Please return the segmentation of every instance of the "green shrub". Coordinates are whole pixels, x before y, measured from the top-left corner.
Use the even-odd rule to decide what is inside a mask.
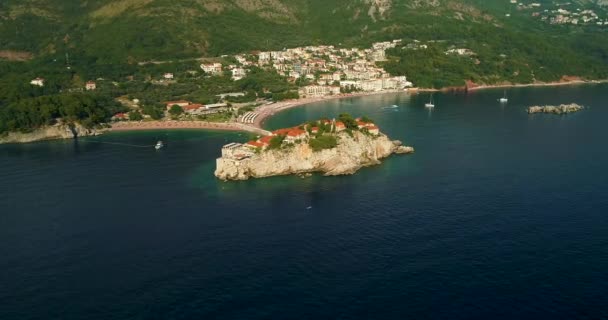
[[[326,149],[331,149],[336,147],[338,143],[337,144],[337,139],[335,136],[331,135],[325,135],[312,139],[309,140],[309,145],[315,152],[320,151]]]

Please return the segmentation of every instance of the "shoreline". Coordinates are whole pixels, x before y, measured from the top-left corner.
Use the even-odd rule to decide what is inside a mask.
[[[249,132],[258,135],[270,135],[269,131],[265,130],[263,126],[266,120],[280,112],[293,108],[315,103],[350,98],[355,98],[378,95],[406,93],[407,94],[415,94],[423,92],[439,92],[443,90],[424,88],[411,88],[407,90],[390,90],[374,92],[364,92],[311,98],[307,98],[277,102],[269,105],[263,105],[256,111],[258,115],[253,124],[246,124],[238,122],[220,122],[164,120],[133,122],[129,121],[112,123],[110,128],[98,129],[97,134],[101,134],[105,132],[118,132],[152,130],[175,130],[186,129],[220,131]],[[601,84],[608,83],[608,79],[602,80],[578,80],[555,82],[541,83],[519,84],[482,85],[475,87],[463,87],[464,90],[472,92],[480,90],[508,88],[543,87],[568,86],[578,85]],[[28,142],[57,139],[55,136],[38,139],[28,140]],[[21,142],[3,141],[7,139],[0,139],[0,144],[11,143],[19,143]]]
[[[112,127],[106,130],[112,132],[137,131],[152,130],[195,129],[205,130],[226,131],[244,131],[264,135],[269,134],[265,130],[245,124],[233,122],[225,123],[219,123],[200,121],[180,121],[170,120],[168,121],[153,121],[131,122],[117,122],[112,124]]]
[[[349,94],[308,98],[283,101],[261,106],[257,111],[258,116],[252,125],[263,130],[263,125],[266,120],[280,112],[293,108],[315,103],[341,99],[363,97],[377,95],[401,93],[406,93],[410,94],[418,92],[425,92],[427,89],[416,89],[409,90],[390,90],[374,92],[353,93]]]
[[[246,124],[238,122],[230,122],[220,123],[200,121],[178,121],[174,120],[162,121],[128,122],[120,122],[114,123],[108,131],[128,131],[151,130],[193,129],[227,131],[244,131],[264,135],[269,133],[264,127],[264,123],[271,117],[283,111],[310,104],[342,99],[363,97],[388,94],[396,94],[400,93],[413,94],[424,92],[443,92],[443,89],[419,88],[411,88],[408,90],[391,90],[372,92],[364,92],[309,98],[282,101],[267,105],[261,105],[257,111],[258,115],[253,124]],[[464,91],[472,92],[482,90],[508,88],[545,87],[579,85],[608,83],[608,80],[579,80],[556,82],[541,83],[519,84],[483,85],[468,88],[463,86]]]
[[[570,81],[548,82],[543,82],[524,84],[510,84],[488,85],[483,85],[472,87],[465,87],[467,91],[474,91],[490,89],[511,88],[539,87],[546,87],[563,86],[576,85],[595,84],[599,84],[608,83],[608,78],[603,80],[574,80]]]

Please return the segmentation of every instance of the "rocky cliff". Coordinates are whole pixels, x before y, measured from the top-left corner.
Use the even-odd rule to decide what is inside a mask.
[[[308,144],[304,142],[285,148],[274,150],[262,151],[248,158],[240,160],[224,157],[217,159],[216,177],[225,180],[246,180],[250,178],[257,178],[281,175],[310,173],[311,172],[320,172],[327,176],[353,174],[362,167],[380,164],[380,160],[394,153],[414,153],[414,148],[402,146],[400,141],[391,141],[386,135],[382,134],[375,136],[368,135],[355,131],[352,137],[344,132],[338,134],[338,144],[335,148],[314,152]]]
[[[0,144],[5,143],[25,143],[44,140],[61,139],[72,139],[81,136],[89,136],[101,134],[103,130],[99,129],[90,129],[78,124],[61,124],[57,125],[44,127],[27,133],[17,132],[11,132],[3,136],[0,136]]]

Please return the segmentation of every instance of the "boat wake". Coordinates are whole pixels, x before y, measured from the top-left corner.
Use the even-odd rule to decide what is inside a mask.
[[[396,109],[400,107],[396,105],[390,105],[392,106],[382,107],[382,109]]]

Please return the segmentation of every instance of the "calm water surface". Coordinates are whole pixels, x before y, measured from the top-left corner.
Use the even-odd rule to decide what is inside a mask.
[[[231,141],[247,141],[246,134],[186,131],[119,133],[73,141],[60,141],[0,147],[0,319],[455,319],[519,319],[526,318],[587,319],[608,318],[608,149],[605,142],[608,119],[608,85],[523,89],[509,90],[510,103],[503,107],[496,102],[503,90],[454,95],[435,94],[435,111],[423,107],[429,96],[397,94],[334,101],[288,110],[267,121],[270,129],[346,112],[373,117],[385,133],[417,148],[414,155],[392,157],[380,165],[347,177],[281,177],[236,183],[219,183],[212,175],[221,145]],[[526,105],[576,102],[589,107],[581,112],[564,116],[525,114]],[[168,146],[156,153],[151,146],[158,138]]]

